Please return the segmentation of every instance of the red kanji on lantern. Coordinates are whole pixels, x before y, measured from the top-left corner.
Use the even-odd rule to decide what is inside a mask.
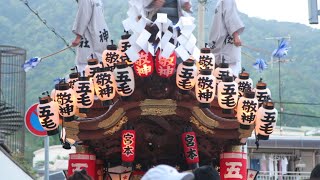
[[[156,71],[159,76],[163,78],[168,78],[172,76],[174,74],[175,70],[176,62],[176,57],[177,59],[175,52],[172,53],[168,59],[163,57],[162,58],[159,50],[156,55]]]
[[[134,63],[134,69],[135,73],[141,77],[145,77],[149,76],[153,73],[154,69],[153,58],[151,54],[149,53],[145,53],[142,49],[139,53],[140,58]]]
[[[136,139],[135,130],[123,130],[122,133],[122,142],[121,146],[122,160],[124,162],[132,162],[134,161],[135,153],[135,141]]]
[[[197,144],[196,136],[194,132],[192,131],[190,132],[186,132],[182,134],[182,141],[184,149],[184,153],[186,158],[187,164],[192,165],[190,164],[195,164],[199,163],[199,156]]]

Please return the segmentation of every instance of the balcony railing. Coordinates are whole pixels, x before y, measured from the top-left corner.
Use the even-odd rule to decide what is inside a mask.
[[[273,175],[268,172],[269,171],[264,171],[259,173],[256,179],[259,180],[302,180],[309,179],[310,177],[310,172],[295,172],[289,171],[287,174],[283,175],[280,173],[276,173],[278,174],[273,173]]]

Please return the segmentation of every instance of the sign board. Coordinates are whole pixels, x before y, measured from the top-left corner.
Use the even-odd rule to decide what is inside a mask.
[[[47,136],[47,134],[46,130],[44,130],[39,121],[37,109],[38,103],[36,103],[29,107],[30,108],[26,111],[24,119],[25,125],[29,132],[36,136],[43,137]]]

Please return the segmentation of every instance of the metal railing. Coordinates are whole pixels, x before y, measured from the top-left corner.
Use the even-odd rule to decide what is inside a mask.
[[[309,179],[310,175],[310,172],[295,172],[289,171],[287,174],[283,175],[279,173],[279,174],[270,173],[267,171],[263,172],[260,172],[257,177],[256,179],[259,180],[302,180]]]

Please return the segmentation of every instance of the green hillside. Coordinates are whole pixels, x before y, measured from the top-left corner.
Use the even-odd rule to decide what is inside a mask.
[[[266,40],[267,37],[291,36],[290,47],[288,58],[291,61],[284,63],[280,63],[280,72],[278,63],[273,64],[273,69],[269,63],[269,68],[260,75],[252,66],[254,59],[243,55],[243,66],[251,73],[255,83],[262,76],[265,82],[267,82],[271,90],[274,101],[279,102],[281,97],[283,111],[278,125],[297,126],[307,126],[320,127],[320,112],[318,111],[320,102],[320,96],[317,92],[320,87],[318,83],[320,76],[317,72],[320,64],[319,58],[320,40],[320,30],[314,29],[304,25],[295,23],[288,23],[251,18],[243,14],[242,18],[246,26],[245,32],[242,36],[243,43],[261,51],[261,53],[245,48],[242,51],[254,58],[263,58],[270,63],[271,52],[277,47],[277,41],[273,40]],[[27,50],[27,58],[38,56],[41,57],[63,48],[66,46],[63,40],[58,37],[54,32],[62,36],[67,42],[71,42],[74,37],[71,30],[77,7],[76,1],[55,0],[37,1],[29,1],[28,5],[37,12],[40,17],[46,20],[46,24],[55,29],[49,29],[39,20],[37,16],[30,11],[23,1],[17,0],[8,0],[0,8],[0,44],[16,46],[23,48]],[[27,107],[36,102],[39,95],[46,90],[50,91],[53,87],[53,79],[60,77],[64,77],[69,73],[69,69],[74,66],[75,53],[69,50],[57,55],[46,59],[35,68],[27,73]],[[110,30],[111,38],[118,41],[123,31],[121,21],[126,18],[127,0],[109,1],[104,0],[105,6],[105,15]],[[27,146],[26,151],[30,152],[42,145],[42,141],[28,134],[26,142]],[[211,17],[214,7],[215,1],[211,1],[206,10],[206,31],[208,31],[211,21]],[[196,3],[194,3],[194,14],[197,15]],[[52,139],[54,143],[58,143],[57,139]],[[278,104],[278,110],[280,111],[279,103]]]

